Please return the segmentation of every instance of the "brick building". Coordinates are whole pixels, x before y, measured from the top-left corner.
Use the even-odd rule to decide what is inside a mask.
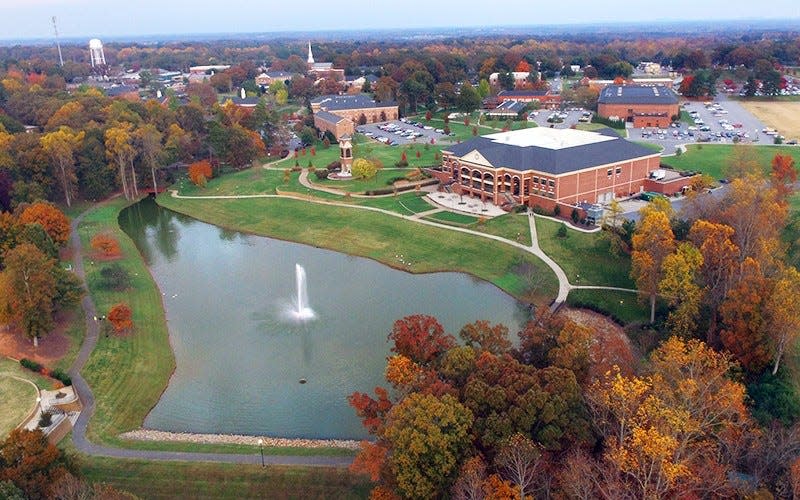
[[[600,93],[598,100],[598,114],[603,117],[616,117],[632,123],[635,128],[652,127],[664,128],[669,126],[673,116],[679,115],[679,105],[677,93],[663,86],[619,85],[611,85],[604,88]]]
[[[625,197],[644,190],[644,184],[651,172],[659,168],[660,154],[623,139],[610,130],[592,132],[569,129],[554,129],[541,127],[482,136],[444,149],[442,170],[436,174],[440,180],[451,185],[454,191],[474,196],[498,205],[515,203],[551,209],[557,205],[572,207],[580,203],[606,203],[617,197]]]
[[[341,137],[340,130],[352,136],[356,124],[363,119],[367,123],[375,123],[383,121],[394,120],[398,119],[398,105],[393,102],[377,102],[365,94],[356,94],[354,95],[325,95],[312,99],[310,103],[314,116],[315,126],[322,131],[329,131],[338,138]],[[345,119],[351,123],[349,125],[343,124],[339,118]]]
[[[556,108],[560,106],[561,102],[561,95],[552,93],[548,90],[513,90],[511,91],[505,90],[498,93],[497,98],[500,103],[511,100],[519,102],[528,103],[536,102],[540,103],[542,107],[549,108]]]

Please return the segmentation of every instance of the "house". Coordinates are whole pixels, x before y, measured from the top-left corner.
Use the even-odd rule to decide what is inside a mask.
[[[519,87],[528,82],[531,72],[510,72],[514,80],[515,87]],[[500,77],[501,73],[490,73],[489,80],[490,85],[496,86],[500,84]],[[542,74],[538,73],[540,79],[541,75]]]
[[[255,77],[255,81],[256,85],[260,86],[263,90],[274,82],[277,81],[281,81],[285,83],[291,80],[296,74],[294,73],[284,71],[270,70],[260,74]]]
[[[644,190],[645,181],[660,164],[660,154],[624,139],[609,129],[593,132],[570,129],[556,129],[540,127],[481,136],[446,148],[442,152],[442,169],[434,174],[443,182],[451,184],[454,191],[500,205],[512,203],[541,207],[550,210],[559,204],[565,208],[575,207],[580,203],[606,203],[618,197],[625,197]]]
[[[663,86],[621,85],[610,85],[601,91],[598,100],[598,115],[606,118],[615,117],[633,123],[634,128],[653,127],[665,128],[669,126],[672,121],[672,117],[679,115],[679,102],[677,94],[672,90]]]
[[[516,119],[520,117],[522,113],[526,108],[528,104],[514,100],[505,100],[495,107],[484,112],[487,117],[495,119]]]
[[[313,78],[318,79],[326,78],[327,79],[331,79],[337,81],[344,81],[344,69],[338,69],[333,67],[333,63],[327,62],[315,62],[312,51],[311,43],[309,41],[308,46],[308,54],[307,58],[308,70],[308,75]]]
[[[398,105],[393,102],[377,102],[365,94],[355,94],[353,95],[326,95],[315,98],[310,101],[312,111],[314,115],[315,125],[320,131],[329,131],[338,139],[341,131],[352,130],[347,134],[352,135],[356,123],[362,122],[369,123],[374,123],[383,121],[394,120],[398,119]],[[352,125],[352,129],[331,117],[330,114],[349,120]],[[318,121],[317,117],[320,112],[326,112]]]
[[[498,93],[497,98],[500,102],[511,100],[526,103],[538,102],[542,107],[551,108],[558,108],[561,103],[561,94],[554,94],[549,90],[505,90]]]

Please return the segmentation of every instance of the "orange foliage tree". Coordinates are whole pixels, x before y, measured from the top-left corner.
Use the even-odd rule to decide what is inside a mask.
[[[101,253],[103,257],[111,258],[112,257],[119,257],[121,254],[121,250],[118,241],[110,235],[106,233],[99,233],[92,238],[91,243],[91,247]]]
[[[112,306],[107,317],[113,328],[116,334],[128,331],[133,328],[132,311],[128,305],[124,303],[119,303]]]
[[[200,160],[202,161],[195,162],[189,165],[188,170],[188,175],[191,182],[198,186],[203,187],[212,176],[212,170],[210,162],[207,160]]]
[[[663,274],[662,267],[665,258],[673,252],[675,247],[674,237],[667,214],[657,210],[651,210],[644,214],[632,239],[633,250],[631,275],[636,282],[638,289],[649,296],[650,304],[650,322],[654,323],[656,297]]]
[[[776,154],[773,158],[771,164],[771,180],[772,186],[776,191],[778,199],[783,203],[786,203],[789,197],[794,191],[794,185],[797,180],[797,171],[795,167],[794,159],[789,155]]]
[[[53,241],[55,243],[60,246],[64,246],[69,239],[71,229],[68,217],[53,204],[46,202],[36,202],[25,208],[19,216],[19,223],[25,224],[37,223],[41,225]]]

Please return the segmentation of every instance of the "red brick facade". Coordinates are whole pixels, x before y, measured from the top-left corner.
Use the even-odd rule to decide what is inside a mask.
[[[617,116],[624,120],[633,122],[635,127],[640,128],[637,124],[648,123],[652,123],[652,125],[640,125],[665,128],[669,126],[672,116],[679,115],[679,107],[678,103],[672,104],[614,104],[598,103],[598,114],[603,117],[607,118],[613,116]]]
[[[316,114],[314,116],[314,126],[323,133],[328,131],[337,139],[345,135],[353,136],[355,127],[353,121],[345,118],[335,123],[324,119]]]
[[[614,198],[625,197],[645,190],[645,181],[651,172],[660,167],[660,155],[656,153],[638,158],[605,165],[601,165],[559,175],[550,174],[534,170],[520,171],[502,168],[494,168],[470,162],[443,150],[442,172],[438,176],[443,180],[453,180],[454,191],[472,195],[499,205],[511,202],[552,209],[556,204],[571,206],[581,202],[594,203],[605,203]]]

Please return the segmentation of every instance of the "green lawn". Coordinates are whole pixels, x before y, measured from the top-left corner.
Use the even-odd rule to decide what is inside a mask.
[[[115,444],[125,443],[115,436],[121,432],[138,428],[163,391],[174,368],[174,360],[169,343],[161,296],[134,244],[118,226],[117,215],[128,202],[119,199],[99,205],[86,215],[79,228],[84,250],[89,249],[89,241],[97,232],[108,231],[119,241],[124,257],[118,261],[129,273],[132,279],[132,288],[124,292],[114,292],[98,286],[101,263],[93,261],[89,255],[84,255],[88,286],[99,313],[104,314],[117,302],[125,302],[132,308],[135,331],[127,335],[102,336],[82,373],[93,390],[96,400],[96,410],[89,427],[89,435],[92,440]]]
[[[10,373],[29,380],[36,384],[40,389],[51,390],[55,388],[57,381],[26,369],[21,366],[18,362],[11,359],[10,358],[0,357],[0,372]]]
[[[466,226],[474,224],[478,222],[478,217],[447,211],[443,211],[441,212],[437,212],[430,215],[426,218],[439,222],[449,223],[453,223],[460,226]]]
[[[631,141],[638,145],[655,152],[659,152],[663,151],[664,147],[660,145],[644,141]]]
[[[91,482],[102,482],[146,499],[199,498],[220,498],[229,499],[252,498],[282,498],[315,499],[331,498],[352,499],[368,498],[371,485],[365,477],[355,475],[343,468],[269,466],[265,468],[255,465],[225,464],[197,462],[170,462],[118,459],[77,455],[73,455],[84,477]]]
[[[527,214],[516,214],[510,213],[489,219],[483,224],[474,226],[470,228],[474,230],[502,237],[522,244],[527,246],[531,244],[530,228]]]
[[[519,258],[527,261],[547,277],[539,290],[536,301],[547,302],[556,294],[556,278],[537,258],[506,245],[492,242],[483,238],[406,221],[382,214],[345,207],[333,207],[285,199],[245,199],[234,202],[227,200],[181,200],[161,195],[158,200],[161,205],[222,227],[319,246],[374,259],[389,265],[396,265],[395,255],[399,253],[409,257],[413,265],[403,268],[416,273],[444,271],[466,272],[493,283],[514,296],[521,297],[529,291],[529,285],[514,270]]]
[[[37,394],[35,389],[30,384],[13,378],[0,372],[0,406],[3,410],[0,413],[0,439],[4,439],[16,426],[20,424],[33,408],[36,403]]]
[[[73,310],[65,313],[64,317],[66,322],[64,334],[70,340],[70,345],[66,354],[54,364],[47,367],[50,369],[60,369],[66,372],[70,367],[77,356],[79,350],[85,336],[86,326],[84,316],[81,307],[77,307]]]
[[[575,128],[579,130],[590,131],[597,131],[605,129],[610,129],[622,137],[625,137],[625,129],[615,129],[601,123],[578,123]]]
[[[399,194],[396,196],[376,197],[367,199],[359,198],[354,198],[350,200],[356,205],[373,207],[391,211],[404,215],[410,215],[431,210],[437,207],[427,202],[423,195],[415,192],[410,193]]]
[[[542,250],[560,265],[567,275],[571,283],[575,285],[592,285],[613,286],[627,288],[635,288],[634,284],[630,277],[630,260],[628,256],[623,255],[616,257],[610,254],[599,233],[585,233],[569,230],[566,238],[559,238],[556,234],[561,223],[537,217],[536,222],[539,243]]]
[[[418,171],[412,168],[385,168],[378,171],[375,176],[369,179],[335,180],[326,179],[322,180],[316,178],[313,173],[309,175],[309,180],[313,183],[319,186],[336,189],[353,193],[362,193],[372,190],[392,188],[391,182],[399,177],[404,178],[408,175]]]
[[[725,166],[729,163],[734,145],[720,144],[692,144],[687,146],[687,151],[679,156],[672,156],[665,158],[663,162],[679,170],[694,170],[707,174],[716,179],[724,178]],[[747,147],[755,151],[760,164],[764,166],[765,170],[769,168],[773,157],[778,153],[791,155],[794,159],[796,166],[800,167],[800,148],[781,146],[749,146],[742,146]]]
[[[583,307],[589,305],[593,309],[613,317],[626,324],[634,322],[646,322],[649,318],[649,306],[643,305],[637,300],[637,294],[619,291],[607,290],[572,290],[568,297],[567,303],[572,306],[577,307]]]

